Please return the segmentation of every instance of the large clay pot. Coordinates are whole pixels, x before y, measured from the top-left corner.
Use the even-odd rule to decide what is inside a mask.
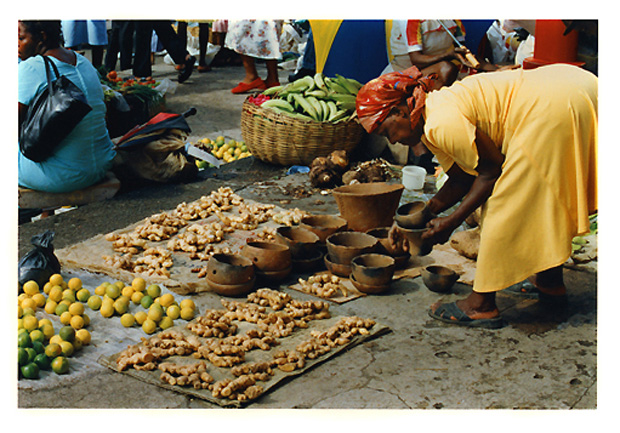
[[[347,222],[347,226],[351,230],[364,232],[374,228],[387,226],[391,225],[404,188],[403,184],[390,184],[383,182],[376,182],[374,183],[364,183],[347,185],[333,189],[332,192],[341,215]]]

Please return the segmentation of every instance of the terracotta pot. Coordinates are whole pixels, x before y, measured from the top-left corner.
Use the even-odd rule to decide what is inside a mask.
[[[435,265],[430,265],[421,270],[423,281],[427,288],[433,292],[444,293],[450,290],[459,278],[459,275],[453,270],[443,266]]]
[[[257,270],[256,273],[257,279],[264,281],[276,282],[281,281],[288,277],[292,271],[292,263],[289,267],[281,270],[269,271],[261,271]]]
[[[266,272],[281,271],[291,267],[292,261],[291,253],[289,247],[283,244],[264,241],[251,241],[242,247],[240,253],[243,256],[251,260],[257,270],[262,273]]]
[[[421,238],[422,234],[427,230],[429,230],[425,228],[421,229],[408,229],[397,225],[399,231],[405,238],[407,240],[409,249],[408,250],[409,254],[413,256],[423,256],[429,254],[432,250],[432,245],[425,241]]]
[[[351,264],[344,264],[334,263],[331,259],[328,254],[324,256],[324,260],[326,267],[332,274],[343,277],[349,278],[351,271]]]
[[[307,259],[315,256],[319,248],[319,237],[314,233],[307,229],[296,226],[291,227],[283,226],[276,229],[276,241],[281,244],[288,246],[293,260]]]
[[[386,292],[390,288],[390,284],[382,285],[377,286],[373,285],[364,284],[359,282],[352,276],[351,276],[350,280],[354,286],[357,290],[363,293],[370,294],[380,294]]]
[[[237,254],[216,253],[210,258],[207,264],[207,279],[211,282],[222,285],[230,285],[245,284],[254,279],[255,273],[255,269],[252,261],[247,258]]]
[[[383,182],[377,182],[373,183],[367,183],[347,185],[333,189],[332,192],[342,217],[347,221],[347,226],[351,230],[364,232],[374,228],[387,226],[391,225],[401,196],[404,189],[403,184],[390,184]]]
[[[305,272],[316,271],[320,267],[323,262],[324,255],[321,250],[316,249],[313,254],[306,257],[300,258],[293,258],[292,263],[293,270],[297,272]]]
[[[358,232],[349,231],[332,234],[328,237],[326,241],[327,250],[331,261],[335,263],[349,265],[354,257],[367,253],[376,252],[379,243],[378,239],[368,234]]]
[[[211,280],[207,277],[206,279],[207,283],[212,291],[218,294],[226,296],[240,296],[245,295],[249,293],[253,290],[255,282],[255,278],[254,277],[250,280],[243,283],[235,284],[225,284],[217,283]]]
[[[366,232],[368,234],[375,237],[379,240],[379,245],[378,252],[381,253],[387,254],[394,257],[404,255],[406,254],[402,248],[396,248],[392,246],[388,237],[391,227],[383,227],[379,228],[372,229]]]
[[[346,229],[347,225],[347,221],[343,218],[333,215],[309,215],[302,218],[300,226],[311,231],[317,235],[321,243],[324,243],[328,236],[336,232]]]
[[[427,222],[431,219],[431,213],[424,201],[415,201],[410,203],[404,204],[397,209],[394,219],[399,226],[410,229],[420,229],[425,227]]]
[[[393,278],[395,267],[395,261],[391,256],[380,254],[373,253],[356,256],[351,262],[351,275],[357,282],[371,286],[382,286],[389,285]]]

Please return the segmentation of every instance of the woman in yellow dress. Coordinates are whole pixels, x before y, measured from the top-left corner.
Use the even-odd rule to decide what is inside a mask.
[[[428,313],[435,319],[468,326],[491,327],[503,326],[495,301],[495,293],[529,277],[542,299],[562,301],[566,296],[561,267],[571,254],[571,242],[574,236],[589,232],[589,216],[597,210],[597,104],[598,82],[596,75],[574,66],[557,64],[530,70],[512,70],[471,76],[435,91],[432,77],[425,76],[415,67],[383,76],[369,82],[360,91],[357,98],[358,117],[366,130],[385,136],[391,141],[410,145],[416,155],[432,151],[449,178],[428,204],[435,215],[459,204],[450,215],[432,219],[424,236],[431,244],[446,243],[454,230],[474,211],[482,205],[481,236],[473,292],[466,298],[453,303],[432,305]],[[393,241],[398,240],[397,230],[392,230]]]

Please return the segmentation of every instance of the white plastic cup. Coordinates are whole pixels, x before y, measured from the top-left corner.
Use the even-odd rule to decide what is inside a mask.
[[[426,171],[423,167],[417,166],[405,166],[402,170],[402,183],[407,190],[418,190],[423,188],[425,183]]]

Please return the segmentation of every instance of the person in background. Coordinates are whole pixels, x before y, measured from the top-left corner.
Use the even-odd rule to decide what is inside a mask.
[[[106,20],[61,20],[62,32],[66,48],[73,50],[78,50],[81,46],[88,45],[92,51],[92,63],[95,68],[101,67],[103,60],[104,50],[108,43]]]
[[[206,64],[206,55],[209,38],[209,22],[205,21],[198,21],[198,32],[199,54],[197,72],[202,73],[207,72],[211,70],[210,66]],[[177,23],[177,33],[181,41],[184,41],[187,45],[187,30],[189,21],[185,20],[179,20]],[[183,65],[177,65],[176,67],[179,71],[185,66]]]
[[[134,32],[134,22],[130,20],[113,20],[111,24],[111,28],[108,46],[105,56],[104,65],[107,71],[112,71],[116,69],[117,60],[120,58],[120,70],[124,70],[131,69],[133,56]]]
[[[226,47],[236,52],[241,56],[245,72],[245,76],[241,82],[230,91],[235,94],[248,92],[252,90],[260,90],[279,85],[278,62],[281,58],[279,40],[282,24],[282,20],[229,20],[225,43]],[[261,79],[257,71],[255,62],[256,58],[264,60],[267,68],[267,76],[265,80]]]
[[[496,328],[504,325],[495,301],[496,293],[528,278],[536,288],[540,300],[558,305],[567,299],[562,267],[571,254],[573,237],[590,231],[589,216],[597,210],[597,127],[598,78],[593,74],[573,65],[557,64],[529,70],[520,69],[472,75],[436,91],[433,76],[425,76],[415,67],[379,77],[360,88],[356,101],[358,118],[365,130],[411,146],[416,155],[430,152],[435,155],[447,176],[447,181],[427,204],[435,216],[457,205],[451,215],[432,218],[423,237],[430,245],[448,242],[452,234],[471,213],[482,206],[480,240],[473,291],[467,298],[454,302],[433,304],[428,312],[432,318],[461,326]],[[394,243],[402,241],[399,231],[395,226],[389,235]]]
[[[18,66],[18,121],[20,126],[26,117],[29,106],[33,103],[36,97],[47,85],[45,62],[40,56],[45,56],[52,60],[57,67],[60,74],[65,76],[81,89],[92,109],[59,145],[49,158],[42,162],[34,162],[28,159],[19,151],[18,158],[18,184],[23,187],[45,192],[60,193],[73,191],[85,188],[101,181],[111,167],[115,154],[106,126],[104,97],[102,87],[97,72],[91,63],[83,56],[62,46],[61,21],[46,21],[20,21],[18,25],[18,54],[21,61]]]

